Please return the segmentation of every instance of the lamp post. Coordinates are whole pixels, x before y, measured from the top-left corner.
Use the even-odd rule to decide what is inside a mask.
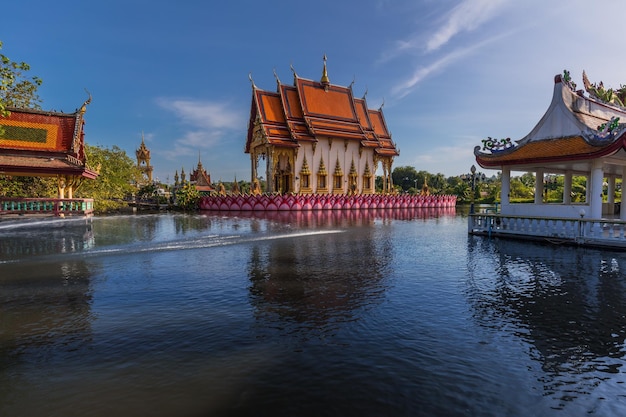
[[[470,169],[470,173],[461,175],[461,179],[468,183],[471,189],[471,195],[470,214],[474,214],[475,191],[476,183],[485,180],[485,174],[477,173],[475,165],[472,165]]]

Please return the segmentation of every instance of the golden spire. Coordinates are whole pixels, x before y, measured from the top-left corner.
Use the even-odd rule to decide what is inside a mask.
[[[330,83],[330,82],[327,71],[327,66],[326,64],[327,58],[326,54],[324,54],[323,59],[323,70],[322,77],[320,82],[327,92],[329,87]]]

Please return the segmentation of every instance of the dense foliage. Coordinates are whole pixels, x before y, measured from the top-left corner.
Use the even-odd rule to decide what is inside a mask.
[[[40,99],[37,93],[38,87],[42,84],[42,80],[38,77],[28,75],[30,68],[29,64],[22,62],[14,62],[4,54],[0,54],[0,116],[6,116],[6,107],[25,108],[40,108]],[[2,49],[2,43],[0,40],[0,49]]]
[[[85,180],[74,194],[75,198],[95,198],[95,207],[98,212],[108,211],[120,208],[126,205],[124,198],[136,191],[135,184],[141,179],[141,173],[133,160],[127,155],[125,151],[114,145],[112,148],[108,148],[97,146],[86,145],[86,155],[88,165],[99,172],[98,178],[94,180]]]
[[[54,198],[58,195],[57,184],[57,179],[49,177],[28,177],[16,176],[0,175],[0,197],[15,197],[26,198],[31,197]]]
[[[176,191],[176,203],[178,207],[186,211],[192,211],[198,209],[198,204],[200,199],[200,195],[198,191],[194,186],[189,183],[185,183],[181,188]]]

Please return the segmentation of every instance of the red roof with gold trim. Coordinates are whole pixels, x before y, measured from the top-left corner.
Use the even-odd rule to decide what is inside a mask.
[[[259,89],[253,84],[253,93],[247,139],[245,150],[249,154],[255,133],[259,133],[269,144],[280,147],[298,147],[301,141],[316,141],[323,137],[360,141],[363,147],[374,148],[378,154],[386,156],[395,156],[400,155],[392,140],[381,109],[375,110],[368,109],[365,98],[354,99],[351,87],[338,86],[330,83],[326,73],[326,62],[324,62],[324,73],[320,82],[300,78],[294,73],[294,86],[283,85],[278,81],[278,92],[271,92]]]
[[[0,174],[45,176],[50,175],[64,175],[81,176],[94,179],[99,175],[85,166],[84,123],[83,116],[86,109],[87,102],[73,114],[29,109],[7,109],[11,113],[6,117],[0,117]]]

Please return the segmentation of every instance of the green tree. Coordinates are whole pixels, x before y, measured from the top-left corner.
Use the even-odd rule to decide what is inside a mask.
[[[196,188],[192,185],[186,182],[180,189],[176,191],[176,204],[181,208],[186,211],[194,211],[198,209],[198,204],[200,199],[200,195]]]
[[[136,191],[135,184],[141,179],[141,173],[133,160],[127,155],[125,151],[114,145],[111,149],[98,146],[91,146],[87,144],[86,151],[87,163],[99,172],[99,176],[94,180],[85,180],[75,193],[75,198],[94,198],[94,204],[97,211],[102,212],[118,209],[127,204],[122,200],[128,195]]]
[[[22,62],[14,62],[4,54],[0,54],[0,116],[7,116],[7,107],[24,108],[40,108],[40,99],[37,93],[38,87],[42,84],[42,80],[38,77],[28,75],[30,68],[29,64]],[[2,43],[0,40],[0,49],[2,49]]]
[[[408,166],[403,166],[401,167],[396,167],[392,172],[391,176],[393,183],[395,187],[400,189],[405,192],[410,188],[415,186],[415,181],[418,177],[418,173],[414,167]]]
[[[58,195],[57,184],[57,179],[49,177],[35,177],[13,176],[8,176],[0,176],[0,196],[5,197],[12,197],[29,198],[33,197],[44,198],[54,198]]]

